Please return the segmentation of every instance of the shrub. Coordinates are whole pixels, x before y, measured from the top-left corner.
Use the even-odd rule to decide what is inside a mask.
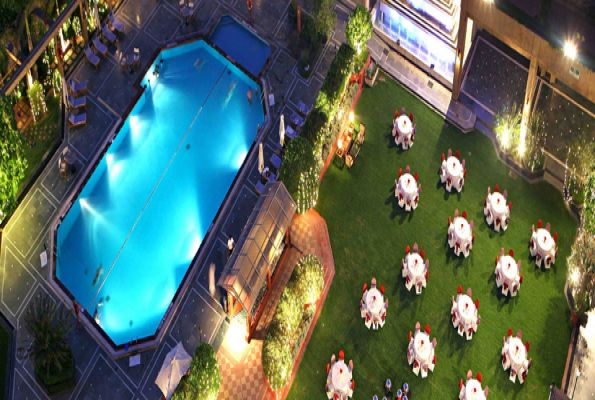
[[[353,13],[349,18],[345,31],[347,40],[350,46],[355,50],[357,55],[360,55],[367,46],[368,41],[372,35],[372,25],[371,16],[367,9],[363,5],[358,5]]]
[[[332,62],[320,92],[325,96],[328,109],[322,109],[329,115],[329,119],[333,117],[337,105],[344,91],[350,77],[353,71],[354,51],[350,46],[344,43],[340,47],[335,57]]]
[[[586,232],[591,235],[595,235],[595,169],[591,170],[589,176],[585,185],[584,194],[584,206],[582,214],[582,225]]]
[[[189,372],[180,382],[176,390],[172,399],[179,400],[201,399],[208,400],[216,400],[219,393],[221,382],[221,377],[215,351],[208,343],[201,343],[196,350],[192,360]]]
[[[43,115],[47,112],[47,108],[44,91],[43,87],[39,81],[34,81],[27,93],[30,103],[33,116],[35,121],[38,121],[42,115]]]
[[[288,144],[285,152],[279,174],[279,179],[283,181],[288,191],[296,202],[298,206],[297,213],[304,213],[316,204],[319,182],[318,175],[319,171],[318,162],[311,142],[307,139],[303,137],[297,137]]]
[[[314,144],[317,140],[321,130],[327,125],[329,121],[328,116],[321,107],[315,107],[310,113],[304,124],[302,128],[302,135],[308,139]]]
[[[595,263],[593,257],[595,253],[595,236],[581,228],[572,247],[571,254],[567,261],[570,286],[572,290],[574,301],[573,308],[580,321],[584,320],[586,313],[595,306]]]
[[[272,389],[277,390],[286,385],[289,380],[293,363],[293,359],[290,344],[281,337],[272,337],[268,334],[263,344],[262,355],[263,370]]]
[[[322,265],[319,259],[313,255],[308,255],[301,258],[294,270],[287,286],[283,291],[263,345],[262,356],[263,369],[270,385],[274,390],[278,390],[288,383],[293,365],[294,351],[298,349],[306,334],[314,315],[314,307],[305,308],[304,305],[313,303],[312,299],[317,299],[322,291],[323,283],[323,276]]]
[[[292,277],[291,285],[296,297],[301,304],[312,304],[317,301],[323,289],[324,281],[323,267],[319,258],[314,255],[308,255],[301,258],[294,271]]]

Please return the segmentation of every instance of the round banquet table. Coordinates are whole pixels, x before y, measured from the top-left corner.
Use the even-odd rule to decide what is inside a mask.
[[[416,283],[425,276],[425,264],[423,258],[417,253],[411,253],[406,256],[405,262],[407,273],[412,282]]]
[[[505,282],[510,285],[514,282],[519,278],[519,274],[518,265],[514,258],[508,255],[505,255],[500,257],[498,261],[499,269]]]
[[[350,386],[352,376],[347,366],[343,360],[336,361],[331,369],[331,380],[333,387],[335,390],[343,393],[347,393]]]
[[[475,379],[468,379],[465,385],[465,391],[464,400],[485,400],[486,398],[485,394],[479,381]]]
[[[525,345],[523,344],[522,340],[517,337],[509,337],[507,341],[507,355],[511,362],[511,368],[516,372],[523,368],[525,363],[527,354]]]
[[[401,135],[410,136],[413,130],[413,126],[412,122],[408,116],[406,115],[400,115],[396,120],[396,129],[398,130]]]
[[[504,197],[500,192],[492,192],[488,197],[488,202],[494,218],[499,217],[505,216],[507,209],[506,199]]]
[[[458,158],[454,157],[455,156],[451,156],[447,158],[446,163],[446,169],[447,175],[451,177],[452,178],[458,178],[462,176],[463,172],[463,168],[461,163]]]
[[[367,291],[365,301],[367,310],[374,316],[379,315],[382,310],[384,303],[383,297],[380,291],[376,288],[372,288]]]
[[[555,242],[551,236],[550,232],[543,228],[539,228],[536,232],[536,244],[538,252],[543,256],[550,254],[555,247]]]
[[[473,301],[469,296],[465,294],[460,294],[457,299],[457,310],[461,319],[464,323],[466,328],[467,329],[475,324],[477,320],[477,310],[475,305]]]
[[[405,196],[409,198],[413,198],[414,196],[418,194],[418,187],[417,182],[413,176],[409,173],[404,173],[398,180],[399,191]]]
[[[463,241],[469,240],[471,237],[471,230],[470,226],[468,222],[465,218],[461,217],[457,217],[453,220],[455,237],[460,240]]]
[[[432,354],[433,346],[430,339],[429,335],[422,331],[416,333],[414,340],[414,350],[415,358],[421,366],[428,365],[432,362]]]

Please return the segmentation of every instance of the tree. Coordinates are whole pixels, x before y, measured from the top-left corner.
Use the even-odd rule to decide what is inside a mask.
[[[201,343],[196,350],[192,360],[189,372],[180,382],[171,400],[189,400],[193,399],[216,400],[219,393],[221,382],[221,377],[215,351],[208,343]]]
[[[8,98],[6,97],[0,99],[0,221],[14,209],[20,184],[24,177],[27,164],[24,154],[25,143],[22,137],[16,128],[12,106]]]
[[[587,234],[591,235],[595,235],[595,169],[592,169],[585,185],[584,194],[584,205],[582,215],[582,225]]]
[[[67,338],[71,331],[72,326],[69,314],[64,307],[60,307],[52,299],[47,296],[41,296],[34,300],[28,308],[24,317],[25,326],[33,338],[31,345],[28,351],[28,355],[32,360],[37,374],[47,377],[59,375],[72,364],[72,354],[69,346],[67,342]]]
[[[336,21],[336,15],[334,11],[334,0],[319,0],[316,8],[314,14],[314,19],[316,31],[327,39],[329,38],[334,28]]]
[[[346,34],[347,40],[351,47],[355,50],[357,55],[361,54],[372,34],[372,26],[371,15],[364,6],[358,5],[353,13],[350,17],[346,27]]]

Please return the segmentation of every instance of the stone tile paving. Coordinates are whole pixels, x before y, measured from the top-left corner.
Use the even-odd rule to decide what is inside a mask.
[[[527,69],[493,46],[479,35],[475,42],[474,49],[470,55],[471,59],[468,62],[467,72],[463,82],[463,92],[480,104],[492,114],[498,113],[505,107],[513,104],[522,105],[525,91],[528,74]]]
[[[218,399],[257,400],[275,398],[270,392],[263,372],[261,359],[262,343],[273,317],[277,304],[286,285],[297,263],[302,256],[308,254],[316,254],[321,260],[325,269],[325,288],[327,292],[334,275],[334,261],[326,224],[323,218],[313,209],[304,214],[295,216],[290,227],[291,246],[287,250],[283,264],[279,266],[274,285],[267,301],[267,305],[259,320],[251,343],[239,359],[227,347],[225,341],[217,353],[222,376],[222,389]]]
[[[90,90],[87,109],[87,126],[73,129],[65,128],[66,139],[23,200],[4,230],[0,244],[0,310],[16,328],[16,349],[23,349],[31,341],[22,323],[24,311],[35,296],[44,293],[59,301],[48,281],[49,270],[41,267],[39,257],[49,239],[49,225],[78,180],[82,179],[83,172],[97,153],[100,146],[130,103],[137,90],[134,86],[152,55],[161,44],[180,35],[210,32],[222,15],[230,14],[241,20],[247,20],[246,3],[241,0],[195,0],[194,20],[187,26],[179,19],[176,0],[126,0],[116,11],[116,16],[125,26],[117,46],[110,46],[110,53],[97,68],[90,66],[83,57],[72,68],[69,77],[89,81]],[[241,183],[237,205],[232,213],[223,214],[221,228],[214,232],[216,239],[202,250],[208,255],[200,266],[161,345],[155,350],[141,353],[141,366],[129,368],[127,359],[112,361],[84,329],[74,329],[69,339],[74,354],[77,371],[77,384],[73,391],[54,397],[58,399],[158,399],[162,394],[153,382],[166,354],[180,339],[191,353],[200,340],[216,341],[221,335],[218,331],[224,324],[224,313],[220,304],[220,292],[212,299],[208,290],[208,265],[214,263],[217,278],[226,263],[225,244],[229,234],[238,236],[247,219],[256,200],[254,185],[257,179],[255,156],[246,167],[250,173]],[[272,46],[271,60],[263,79],[281,105],[273,108],[272,123],[264,137],[265,159],[269,158],[276,147],[279,112],[289,113],[295,110],[295,104],[300,98],[307,103],[313,102],[329,64],[320,62],[311,78],[306,81],[296,76],[296,60],[291,57],[282,34],[277,40],[276,34],[287,25],[287,12],[290,0],[270,1],[259,0],[254,2],[255,9],[252,27]],[[20,357],[11,373],[10,399],[48,399],[34,379],[30,361]],[[129,53],[135,47],[140,47],[143,67],[131,74],[121,70],[114,55],[117,48]],[[65,146],[69,146],[75,161],[77,172],[70,180],[62,180],[58,175],[56,165],[58,157]],[[292,99],[283,105],[282,99]]]

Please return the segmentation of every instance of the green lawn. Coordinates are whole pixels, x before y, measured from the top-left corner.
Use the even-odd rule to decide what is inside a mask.
[[[366,141],[352,171],[331,166],[324,177],[317,208],[327,222],[336,266],[336,274],[325,305],[290,393],[290,399],[324,399],[325,367],[332,354],[344,348],[347,358],[354,358],[355,399],[371,399],[373,394],[381,395],[384,380],[390,377],[395,386],[407,381],[416,399],[452,399],[458,396],[458,382],[468,369],[482,372],[492,399],[546,399],[549,383],[561,383],[571,330],[568,308],[563,293],[566,274],[566,260],[575,234],[576,222],[566,210],[559,192],[546,183],[531,185],[520,178],[509,176],[509,170],[497,159],[491,141],[479,132],[463,134],[395,82],[386,81],[364,91],[356,111],[356,117],[366,125]],[[417,321],[430,324],[438,341],[436,370],[423,380],[414,375],[406,360],[407,334]],[[501,340],[508,327],[523,330],[524,336],[532,345],[529,355],[535,361],[524,385],[512,384],[500,364]],[[450,323],[450,299],[459,285],[472,288],[480,303],[481,324],[471,343],[459,337]],[[527,244],[532,226],[539,218],[552,223],[553,229],[560,233],[558,261],[550,271],[537,270],[529,259]],[[522,259],[525,278],[519,296],[511,300],[498,297],[493,275],[495,258],[501,246],[514,249],[518,258]],[[366,329],[359,315],[362,282],[369,282],[374,275],[386,287],[389,303],[387,324],[377,332]],[[428,286],[419,297],[405,290],[400,265],[406,244],[419,243],[431,261]],[[467,211],[475,223],[475,244],[468,259],[459,259],[453,256],[446,243],[447,218],[457,208]],[[496,183],[508,190],[513,206],[510,225],[506,233],[495,233],[484,223],[482,210],[487,187]],[[463,192],[459,195],[448,195],[439,183],[437,172],[441,154],[449,148],[461,150],[469,171]],[[398,169],[409,164],[419,173],[423,188],[418,209],[411,214],[401,212],[394,198],[392,189]],[[394,110],[402,105],[414,113],[417,121],[416,143],[410,151],[402,152],[395,148],[389,130]]]

